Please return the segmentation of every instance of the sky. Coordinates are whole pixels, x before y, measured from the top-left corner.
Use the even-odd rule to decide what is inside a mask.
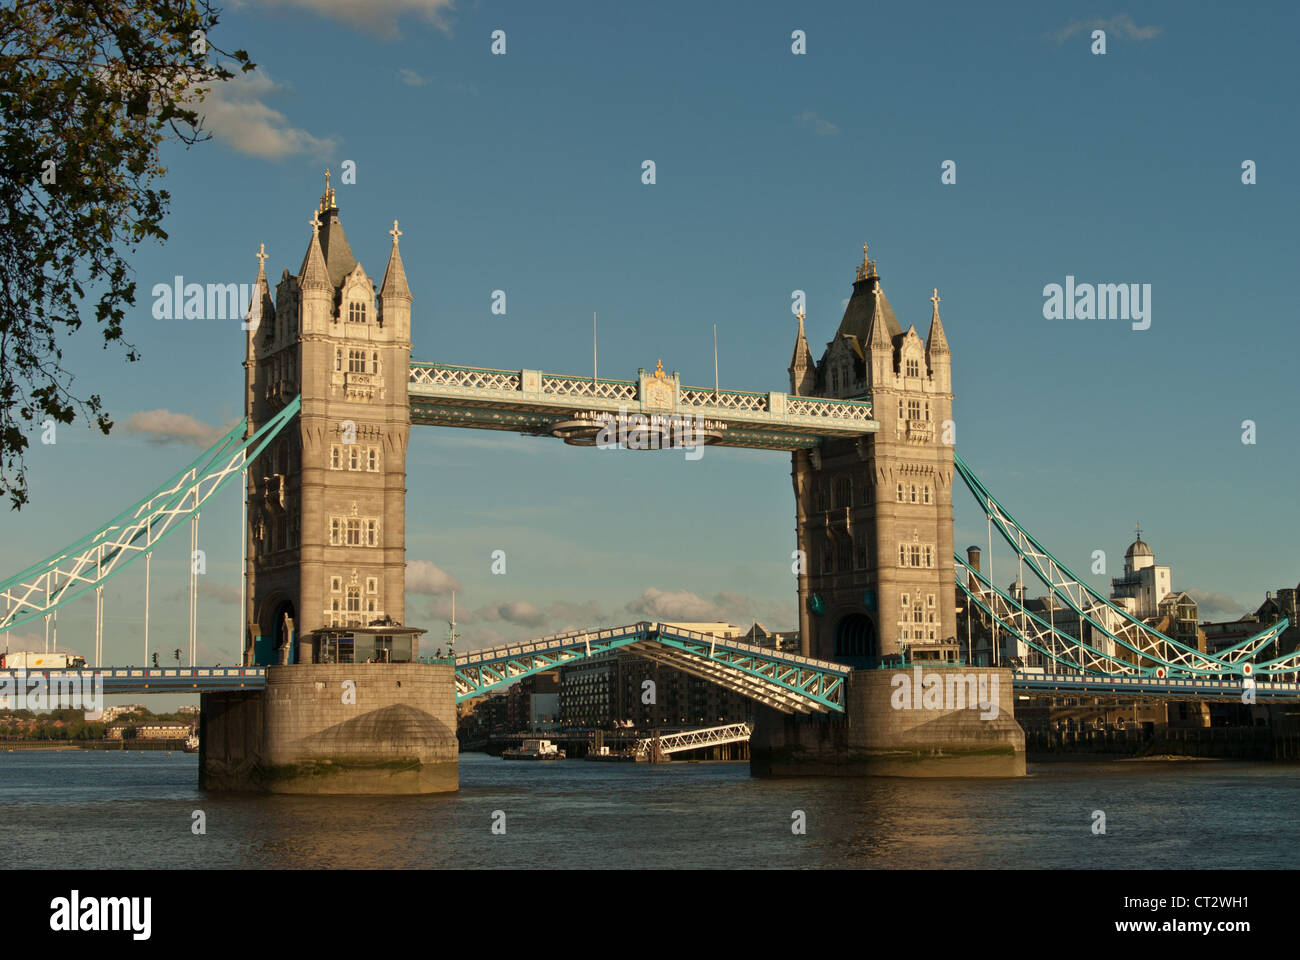
[[[1300,578],[1297,547],[1293,284],[1296,244],[1295,5],[1266,4],[1244,13],[1200,3],[921,4],[467,3],[456,0],[278,0],[228,5],[211,42],[249,51],[258,69],[210,93],[203,107],[211,141],[166,149],[169,239],[130,254],[140,295],[125,330],[144,358],[131,365],[88,327],[64,345],[79,391],[100,393],[117,426],[107,438],[82,423],[29,450],[31,504],[0,519],[0,569],[12,574],[70,543],[155,487],[241,416],[244,337],[237,321],[153,318],[154,283],[252,283],[262,242],[271,279],[300,268],[327,167],[352,249],[371,277],[381,278],[396,217],[413,302],[413,359],[591,375],[591,313],[598,313],[600,375],[627,379],[660,360],[688,384],[711,384],[715,323],[723,388],[786,391],[795,331],[792,291],[806,292],[808,336],[818,357],[836,330],[866,241],[898,318],[925,335],[935,286],[953,358],[957,450],[1024,527],[1103,592],[1138,524],[1177,588],[1201,598],[1203,619],[1233,619]],[[795,627],[794,518],[788,454],[712,448],[697,462],[676,454],[592,451],[505,433],[414,427],[407,462],[408,621],[442,642],[453,588],[462,648],[638,619],[761,621],[774,630]],[[239,495],[232,485],[201,512],[200,661],[233,663],[239,652]],[[1046,319],[1044,287],[1074,282],[1150,284],[1150,328],[1136,331],[1127,319]],[[186,647],[187,535],[160,546],[153,565],[150,652]],[[142,663],[143,563],[106,588],[106,660]],[[92,600],[60,611],[59,648],[91,653]],[[956,493],[956,543],[988,544],[984,516],[962,487]],[[44,633],[28,625],[9,640],[11,649],[40,648]],[[996,581],[1011,581],[1009,552],[994,555]],[[1107,552],[1106,575],[1089,574],[1095,549]],[[506,574],[491,574],[492,551],[506,551]],[[493,290],[506,291],[506,314],[491,313]],[[339,183],[344,162],[355,163],[356,184]],[[1093,30],[1106,31],[1106,53],[1093,53]],[[491,53],[495,30],[505,31],[505,54]]]

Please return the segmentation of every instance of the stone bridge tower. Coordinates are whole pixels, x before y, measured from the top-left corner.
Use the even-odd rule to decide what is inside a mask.
[[[847,399],[871,399],[880,432],[854,440],[826,440],[819,449],[794,453],[792,467],[797,513],[796,536],[807,570],[799,578],[800,628],[805,654],[866,667],[906,650],[908,659],[951,659],[957,652],[955,633],[955,597],[952,518],[953,451],[951,357],[938,310],[939,298],[935,290],[929,334],[923,342],[913,326],[903,330],[882,290],[875,262],[866,258],[866,247],[840,327],[818,363],[810,352],[801,316],[790,372],[792,394]]]
[[[271,298],[261,252],[246,344],[246,409],[252,431],[301,393],[301,413],[249,467],[247,479],[248,513],[247,571],[249,632],[244,661],[260,663],[313,663],[321,629],[404,621],[405,460],[409,431],[410,292],[399,252],[396,220],[386,272],[378,291],[349,248],[327,173],[326,190],[312,216],[310,241],[297,276],[284,271]]]

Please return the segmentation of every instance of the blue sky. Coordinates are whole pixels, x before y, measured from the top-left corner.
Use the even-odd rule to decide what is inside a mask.
[[[326,166],[334,169],[342,218],[354,253],[373,277],[381,277],[395,216],[412,291],[415,359],[590,374],[592,310],[600,313],[600,373],[625,378],[661,359],[687,383],[709,384],[716,322],[724,387],[784,391],[794,332],[790,291],[807,291],[807,327],[817,355],[837,327],[865,239],[899,318],[925,332],[935,286],[954,358],[958,450],[1013,513],[1064,561],[1085,573],[1093,550],[1105,549],[1114,576],[1137,521],[1179,588],[1203,592],[1205,616],[1235,616],[1297,579],[1293,268],[1296,258],[1295,6],[1279,4],[1245,14],[1196,3],[982,5],[474,3],[427,0],[283,0],[227,9],[214,43],[248,49],[260,69],[208,99],[211,143],[167,150],[170,240],[133,254],[140,297],[126,330],[145,358],[129,366],[88,330],[66,345],[79,390],[101,393],[119,426],[108,439],[82,426],[61,428],[56,445],[31,447],[31,505],[0,520],[0,569],[15,571],[72,541],[188,462],[198,449],[157,432],[165,417],[133,416],[161,410],[191,418],[194,435],[241,417],[243,337],[236,322],[153,319],[150,288],[179,274],[197,283],[252,282],[258,243],[267,244],[269,276],[299,269]],[[788,455],[712,449],[697,463],[672,454],[607,453],[507,434],[415,428],[408,461],[408,560],[426,565],[420,589],[445,591],[454,579],[462,634],[470,645],[640,617],[760,619],[775,629],[794,626],[793,512]],[[238,651],[238,495],[232,487],[203,512],[199,533],[210,562],[202,596],[201,659],[231,663]],[[1070,275],[1079,282],[1152,284],[1152,326],[1140,332],[1123,320],[1044,320],[1042,287]],[[160,549],[154,568],[154,648],[185,647],[184,534]],[[108,590],[108,659],[139,663],[143,569],[120,576]],[[444,635],[447,594],[410,592],[406,620]],[[89,600],[60,616],[60,646],[91,651]],[[957,493],[957,544],[986,542],[985,524],[971,497]],[[1094,20],[1108,32],[1105,56],[1090,53]],[[490,575],[490,553],[507,551],[507,575]],[[336,181],[344,160],[357,163],[356,185]],[[494,289],[507,291],[506,316],[489,312]],[[507,55],[489,53],[495,29],[506,31]],[[957,184],[940,184],[942,161],[956,162]],[[1241,184],[1242,161],[1256,162],[1258,184]],[[794,29],[806,31],[807,54],[791,54]],[[1256,422],[1257,443],[1240,442],[1245,419]],[[656,162],[656,184],[640,182],[645,159]]]

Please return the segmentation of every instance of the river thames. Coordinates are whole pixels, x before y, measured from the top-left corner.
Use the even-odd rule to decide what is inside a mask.
[[[1300,766],[1221,762],[1162,761],[1030,764],[1028,777],[1018,780],[754,779],[745,763],[602,764],[586,762],[514,763],[480,754],[462,754],[459,793],[421,797],[286,797],[203,794],[197,789],[197,756],[180,753],[31,752],[0,753],[0,835],[7,868],[362,868],[744,868],[1108,868],[1155,869],[1288,867],[1300,836],[1295,807],[1300,794]],[[207,833],[193,833],[194,811],[203,811]],[[1105,835],[1092,832],[1098,809],[1105,813]],[[793,832],[801,810],[807,833]]]

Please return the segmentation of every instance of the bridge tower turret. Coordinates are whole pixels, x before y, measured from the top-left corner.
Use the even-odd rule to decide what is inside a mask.
[[[313,663],[322,630],[404,621],[405,460],[409,431],[410,292],[397,248],[397,222],[383,288],[378,298],[373,282],[351,252],[327,176],[326,190],[310,221],[312,233],[298,276],[284,272],[266,318],[250,333],[246,371],[248,416],[253,430],[300,393],[303,405],[294,429],[286,429],[248,470],[248,620],[246,663]]]
[[[792,468],[796,496],[797,534],[808,572],[800,581],[800,627],[807,654],[863,666],[906,652],[908,658],[950,659],[955,653],[955,599],[952,551],[952,430],[951,356],[938,312],[936,290],[929,337],[923,343],[913,326],[903,330],[884,294],[874,261],[868,259],[865,251],[841,324],[815,369],[813,396],[870,399],[880,431],[854,440],[825,440],[818,449],[794,454]]]

